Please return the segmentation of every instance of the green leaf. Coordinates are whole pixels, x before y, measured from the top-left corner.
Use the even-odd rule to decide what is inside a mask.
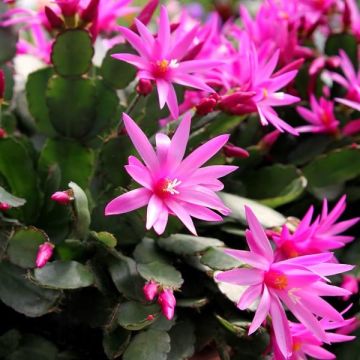
[[[116,253],[116,257],[112,257],[108,262],[108,269],[110,273],[112,279],[118,291],[124,295],[128,299],[143,301],[144,297],[142,292],[143,282],[137,271],[136,264],[134,260],[119,253]]]
[[[35,269],[34,274],[36,281],[42,285],[50,288],[59,289],[75,289],[90,286],[94,283],[94,276],[87,267],[80,263],[73,261],[55,261],[50,263],[49,263],[44,267],[40,269]]]
[[[128,330],[136,331],[144,328],[154,322],[155,322],[160,313],[160,307],[156,304],[146,305],[136,302],[131,301],[121,304],[120,307],[117,321],[119,325]],[[153,315],[155,317],[151,320],[147,319],[149,315]]]
[[[21,142],[10,137],[6,138],[0,140],[0,173],[6,180],[9,187],[9,191],[15,196],[26,199],[26,203],[22,208],[18,210],[20,215],[20,219],[30,223],[34,222],[38,215],[38,209],[40,205],[40,201],[38,189],[38,181],[33,160],[29,151]]]
[[[89,33],[87,31],[78,29],[71,29],[63,32],[58,35],[52,47],[51,60],[57,73],[62,76],[79,76],[89,71],[94,51]]]
[[[248,172],[242,179],[242,181],[246,188],[246,195],[262,204],[272,207],[277,207],[286,204],[295,200],[303,193],[307,185],[307,180],[302,176],[300,171],[296,167],[289,165],[276,164],[272,166],[261,168],[260,170]]]
[[[26,202],[26,200],[25,199],[16,197],[9,193],[2,187],[0,185],[0,202],[6,203],[10,205],[12,207],[18,207],[23,206]]]
[[[226,254],[222,249],[216,248],[209,248],[204,254],[201,258],[201,263],[215,270],[227,270],[238,267],[242,266],[243,264],[241,261],[231,256]]]
[[[17,37],[15,30],[11,27],[0,27],[0,64],[2,64],[10,60],[14,57],[16,53],[16,49]]]
[[[167,360],[167,355],[170,351],[170,337],[166,332],[162,331],[153,330],[149,330],[145,332],[142,332],[134,337],[130,344],[124,353],[123,360]]]
[[[185,360],[190,358],[194,354],[196,337],[195,336],[195,330],[193,324],[189,321],[184,321],[182,322],[178,322],[169,332],[171,340],[171,349],[168,355],[167,360]]]
[[[54,73],[53,68],[47,67],[49,68],[44,68],[31,73],[27,79],[26,88],[26,96],[30,113],[33,117],[40,132],[50,136],[54,136],[55,131],[50,121],[49,112],[46,101],[46,92],[49,80]]]
[[[183,280],[179,271],[178,271],[172,266],[168,264],[155,261],[157,262],[153,262],[145,264],[139,264],[137,267],[139,273],[142,277],[148,281],[153,280],[163,286],[168,287],[174,288],[176,289],[181,287]]]
[[[90,219],[90,214],[87,196],[83,190],[74,182],[70,182],[69,185],[70,189],[73,191],[74,197],[75,219],[74,224],[75,222],[74,233],[75,237],[79,237],[80,239],[84,239],[88,235],[91,218]]]
[[[110,233],[105,231],[101,232],[96,232],[92,231],[91,234],[97,240],[102,243],[106,246],[110,248],[115,248],[117,244],[117,240],[114,235]]]
[[[30,360],[34,359],[39,360],[57,360],[57,355],[58,351],[55,345],[49,341],[39,336],[29,334],[24,336],[21,340],[21,343],[19,348],[6,358],[6,360],[23,360],[27,359]]]
[[[270,208],[255,201],[242,197],[222,192],[218,194],[224,202],[226,206],[232,210],[228,217],[234,218],[244,224],[247,224],[245,213],[245,206],[250,207],[262,225],[267,228],[272,227],[282,226],[286,221],[285,217],[281,214]]]
[[[108,51],[103,61],[101,68],[101,74],[104,80],[108,83],[113,87],[117,89],[122,89],[126,87],[135,79],[136,71],[135,67],[125,62],[115,59],[111,57],[112,54],[123,53],[132,53],[133,51],[129,45],[125,44],[115,46]]]
[[[53,290],[41,288],[34,284],[34,283],[27,279],[25,271],[7,262],[2,262],[0,265],[0,298],[4,303],[18,312],[24,314],[29,317],[37,317],[53,311],[56,304],[60,296],[60,292]]]
[[[0,337],[0,358],[4,359],[8,355],[9,355],[15,351],[19,346],[21,338],[21,333],[17,330],[13,329],[8,331],[1,336]]]
[[[110,360],[117,358],[122,355],[128,345],[130,341],[131,332],[121,328],[117,328],[112,332],[104,334],[103,341],[103,345],[104,351],[107,356]]]
[[[360,149],[353,149],[347,148],[337,150],[324,155],[314,160],[303,169],[304,174],[308,180],[309,185],[312,189],[321,188],[343,183],[346,181],[353,179],[360,175]]]
[[[55,130],[65,137],[82,138],[86,137],[92,129],[96,112],[96,88],[91,80],[82,78],[76,79],[63,78],[58,76],[53,76],[49,82],[46,94],[46,100],[49,110],[50,120]]]
[[[166,257],[161,253],[159,248],[158,248],[154,239],[145,237],[136,247],[133,254],[135,259],[137,263],[141,263],[143,264],[150,263],[156,261],[162,262],[166,262]]]
[[[31,268],[35,267],[35,262],[39,246],[49,240],[48,236],[41,230],[33,227],[19,230],[9,239],[8,252],[9,260],[14,264],[19,266],[23,268]]]
[[[167,238],[161,238],[158,242],[159,246],[170,252],[180,255],[193,255],[204,251],[210,247],[222,247],[225,245],[222,241],[212,238],[194,236],[190,235],[179,234],[175,234]]]
[[[60,187],[65,190],[71,180],[84,189],[88,186],[92,173],[95,160],[93,151],[72,140],[67,140],[49,139],[44,146],[40,155],[39,163],[39,167],[44,177],[48,175],[49,170],[53,165],[58,165],[61,172],[61,180]]]
[[[325,54],[329,56],[339,56],[339,50],[343,50],[349,57],[354,66],[357,67],[358,60],[357,59],[357,42],[356,37],[352,35],[347,33],[340,33],[336,34],[333,34],[328,37],[325,46]]]
[[[198,309],[208,304],[209,303],[209,299],[207,298],[200,298],[190,299],[186,298],[188,299],[181,299],[177,300],[176,306],[179,307],[187,308]]]

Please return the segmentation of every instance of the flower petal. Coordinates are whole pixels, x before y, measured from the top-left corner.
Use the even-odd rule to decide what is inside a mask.
[[[270,295],[268,290],[266,286],[264,286],[262,296],[259,304],[254,317],[250,326],[248,334],[250,335],[252,334],[259,328],[266,318],[267,314],[269,313],[270,307]]]
[[[252,285],[256,285],[262,283],[264,276],[264,272],[256,269],[238,268],[222,272],[216,275],[215,278],[218,281],[239,285],[245,285],[243,286]]]

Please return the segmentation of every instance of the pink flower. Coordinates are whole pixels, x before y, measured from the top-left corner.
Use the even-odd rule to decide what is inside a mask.
[[[144,295],[147,301],[153,301],[157,294],[159,285],[155,282],[154,281],[150,281],[146,283],[143,288]]]
[[[352,275],[348,274],[350,275],[343,275],[343,280],[340,286],[345,289],[349,291],[352,294],[357,294],[359,291],[359,280],[356,276]],[[351,295],[347,295],[343,297],[344,301],[345,301],[349,300],[350,296]]]
[[[323,348],[324,343],[315,337],[304,325],[297,323],[289,322],[290,331],[293,343],[292,354],[289,358],[284,357],[277,345],[276,341],[273,341],[274,347],[274,353],[273,360],[306,360],[308,356],[315,359],[336,359],[335,355]],[[353,323],[354,318],[340,321],[330,321],[326,319],[320,320],[320,324],[325,331],[328,339],[330,343],[337,343],[355,340],[355,337],[332,332],[332,330],[338,330],[349,326],[349,324]],[[271,336],[274,336],[273,332]]]
[[[313,215],[313,207],[310,207],[308,211],[294,232],[291,234],[286,225],[283,226],[281,234],[277,236],[275,235],[272,237],[277,246],[276,253],[276,259],[283,259],[290,258],[302,255],[314,254],[336,249],[343,247],[354,239],[352,236],[340,235],[359,221],[359,218],[355,218],[338,222],[338,220],[346,209],[346,196],[344,195],[329,214],[327,200],[324,198],[322,211],[321,215],[316,218],[312,225],[311,222]]]
[[[227,249],[226,253],[246,263],[250,267],[238,268],[220,273],[215,276],[216,280],[238,285],[248,286],[239,300],[237,307],[242,310],[246,310],[256,299],[260,301],[249,331],[249,335],[255,332],[265,320],[267,315],[271,316],[275,339],[280,351],[285,358],[291,355],[293,346],[288,321],[282,303],[286,306],[301,323],[319,340],[328,343],[329,340],[321,324],[315,317],[319,316],[328,318],[333,321],[343,321],[342,315],[320,296],[342,296],[349,292],[345,290],[328,284],[324,280],[328,281],[327,276],[347,271],[353,268],[352,266],[332,263],[326,263],[333,258],[333,254],[329,253],[299,257],[283,261],[275,262],[274,253],[270,243],[261,225],[251,210],[246,207],[246,215],[250,230],[246,231],[246,238],[250,251]]]
[[[322,97],[317,101],[316,97],[312,94],[310,97],[311,110],[301,106],[299,106],[296,108],[298,112],[310,125],[298,127],[297,130],[300,132],[306,132],[321,133],[336,134],[339,130],[339,126],[340,122],[335,118],[334,113],[334,104],[331,100],[327,100]]]
[[[175,309],[176,303],[176,298],[175,298],[172,290],[170,289],[163,289],[159,295],[158,300],[159,303],[161,307],[162,312],[164,315],[168,320],[172,320],[174,316]]]
[[[279,51],[275,51],[270,58],[264,57],[262,53],[256,49],[253,43],[249,40],[247,35],[243,34],[242,38],[239,39],[240,47],[239,51],[234,60],[226,69],[231,75],[232,82],[229,95],[225,95],[219,103],[219,107],[223,110],[235,114],[244,114],[254,112],[259,114],[262,125],[272,124],[281,132],[286,131],[297,136],[298,132],[294,128],[281,119],[279,117],[273,108],[279,106],[284,106],[292,104],[299,101],[299,98],[278,90],[289,84],[295,77],[298,71],[292,70],[284,72],[279,75],[273,73],[277,65],[279,57]]]
[[[48,242],[46,242],[39,246],[39,247],[36,259],[36,265],[39,269],[40,268],[44,267],[52,256],[53,254],[54,246],[52,243]]]
[[[156,84],[159,98],[160,108],[167,104],[171,114],[174,119],[178,117],[179,113],[177,98],[173,84],[178,84],[209,92],[214,92],[200,76],[210,69],[222,65],[223,61],[213,60],[194,60],[182,61],[192,43],[197,32],[197,26],[193,27],[190,31],[185,32],[181,24],[172,33],[166,8],[163,5],[160,10],[160,16],[158,34],[155,38],[140,20],[134,19],[140,36],[127,28],[123,27],[118,27],[125,38],[140,55],[122,53],[113,55],[114,58],[127,62],[135,66],[138,70],[138,78],[145,79],[154,80]]]
[[[340,50],[341,66],[344,76],[337,73],[330,73],[331,78],[336,82],[343,86],[347,91],[345,98],[335,98],[336,101],[350,107],[356,109],[354,110],[360,111],[360,71],[356,72],[349,58],[346,53],[342,50]]]
[[[60,192],[55,192],[51,197],[52,200],[62,205],[67,205],[73,200],[71,196],[65,191],[58,191]]]
[[[126,130],[136,149],[146,165],[133,156],[129,156],[129,163],[125,168],[132,178],[143,187],[119,196],[110,202],[105,209],[105,215],[113,215],[125,213],[147,205],[147,216],[146,229],[153,228],[159,235],[163,233],[167,224],[169,214],[177,216],[192,233],[197,234],[191,217],[207,221],[219,221],[223,218],[210,209],[214,209],[224,215],[229,215],[229,210],[215,193],[223,188],[223,184],[217,179],[235,171],[237,167],[224,165],[200,167],[223,147],[228,140],[229,135],[221,135],[205,143],[183,159],[190,131],[191,118],[189,114],[184,117],[171,140],[164,133],[157,133],[156,138],[156,153],[145,135],[137,125],[127,114],[122,114]]]

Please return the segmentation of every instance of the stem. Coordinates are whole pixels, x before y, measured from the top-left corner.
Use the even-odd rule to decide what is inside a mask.
[[[140,94],[136,94],[136,95],[132,100],[124,112],[128,115],[130,115],[135,108],[139,101],[141,97],[141,95]],[[123,127],[123,122],[122,118],[121,118],[117,127],[117,133],[118,135],[121,134],[121,131]]]

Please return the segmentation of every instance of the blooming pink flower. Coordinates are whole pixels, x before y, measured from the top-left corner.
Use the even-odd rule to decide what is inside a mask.
[[[41,268],[45,266],[52,256],[53,254],[54,246],[53,244],[49,242],[46,242],[39,246],[39,247],[36,259],[36,266],[39,268]]]
[[[304,325],[297,323],[289,322],[290,331],[293,343],[293,351],[291,356],[287,358],[283,356],[277,345],[276,341],[273,341],[274,347],[274,353],[273,360],[306,360],[308,356],[315,359],[336,359],[335,355],[323,348],[324,343],[315,337]],[[337,343],[349,341],[355,339],[355,336],[344,335],[332,332],[332,330],[340,329],[348,326],[354,321],[354,317],[350,319],[339,321],[330,321],[326,319],[323,319],[319,322],[324,330],[330,343]]]
[[[176,305],[176,298],[175,298],[172,290],[170,289],[163,289],[159,295],[158,300],[162,310],[162,312],[167,319],[169,320],[173,319]]]
[[[235,171],[237,167],[224,165],[200,167],[223,147],[228,140],[229,135],[221,135],[209,141],[198,148],[183,160],[190,131],[191,118],[189,114],[184,117],[171,140],[164,134],[160,133],[156,135],[156,153],[143,132],[127,114],[122,114],[126,130],[136,149],[146,165],[133,156],[129,156],[129,163],[125,168],[132,178],[142,187],[117,197],[106,206],[105,215],[113,215],[125,213],[147,205],[147,216],[146,229],[153,228],[159,235],[164,232],[168,219],[168,214],[177,216],[192,233],[197,234],[191,217],[207,221],[219,221],[223,218],[210,209],[214,209],[224,215],[229,215],[229,210],[215,193],[223,188],[223,184],[217,179]]]
[[[350,274],[348,275],[343,275],[343,280],[340,286],[345,289],[349,291],[352,294],[357,294],[359,291],[359,279],[355,276]],[[350,296],[351,295],[347,295],[343,297],[344,301],[345,301],[349,300]]]
[[[347,294],[346,290],[328,284],[323,281],[328,281],[327,276],[347,271],[353,268],[352,266],[327,262],[334,257],[331,253],[304,256],[282,261],[275,261],[272,247],[261,225],[251,210],[246,206],[246,216],[250,230],[246,231],[246,238],[250,251],[226,249],[226,253],[246,263],[250,268],[238,268],[220,273],[215,275],[216,280],[248,287],[239,300],[237,307],[242,310],[247,309],[256,299],[260,300],[257,310],[249,330],[249,335],[255,332],[265,320],[267,315],[271,316],[276,341],[280,351],[285,358],[291,355],[293,346],[288,321],[282,303],[286,306],[301,323],[318,339],[324,342],[329,343],[327,335],[315,316],[325,317],[333,321],[343,321],[342,315],[320,296],[341,296]]]
[[[166,102],[173,118],[178,118],[179,112],[177,99],[173,83],[178,84],[209,92],[214,92],[199,75],[214,67],[222,65],[223,61],[213,60],[194,60],[182,61],[195,37],[197,30],[196,26],[189,31],[184,33],[181,25],[172,33],[166,8],[163,5],[160,10],[160,18],[159,23],[158,34],[155,38],[140,20],[134,19],[140,36],[127,28],[123,27],[118,27],[125,38],[140,55],[122,53],[111,55],[115,58],[129,63],[135,66],[138,70],[138,77],[155,81],[157,88],[159,98],[160,108],[163,108]]]
[[[159,285],[155,282],[153,281],[149,281],[144,285],[143,290],[146,300],[151,301],[153,301],[157,294]]]
[[[299,98],[279,91],[293,80],[297,74],[296,70],[287,71],[279,75],[273,74],[279,59],[279,51],[276,51],[269,59],[263,56],[261,52],[257,50],[246,34],[239,40],[240,46],[239,52],[232,63],[224,70],[229,72],[233,81],[231,88],[230,94],[223,96],[219,103],[219,107],[225,111],[236,114],[244,114],[254,112],[258,112],[262,125],[267,125],[270,123],[282,132],[286,131],[297,136],[297,131],[278,116],[273,107],[289,105],[299,101]]]
[[[359,217],[348,220],[337,222],[346,208],[346,196],[344,195],[329,214],[327,200],[324,198],[322,211],[321,215],[316,218],[312,225],[313,207],[310,207],[308,211],[294,232],[291,234],[286,225],[283,226],[281,234],[277,236],[275,235],[272,237],[277,246],[276,251],[276,259],[284,259],[304,255],[319,253],[340,248],[354,239],[354,237],[341,234],[359,221]]]
[[[309,125],[299,127],[296,129],[300,132],[304,132],[323,133],[334,134],[338,133],[339,129],[338,129],[340,122],[335,118],[334,113],[334,104],[331,100],[327,100],[322,97],[317,101],[316,97],[312,94],[310,97],[311,110],[301,106],[299,106],[296,108],[298,112],[306,121],[310,123]]]
[[[360,111],[360,71],[356,72],[349,58],[346,53],[342,50],[340,50],[341,66],[344,76],[337,73],[330,73],[331,78],[336,82],[343,86],[347,91],[345,98],[335,98],[336,101],[350,107],[356,109],[354,110]]]

